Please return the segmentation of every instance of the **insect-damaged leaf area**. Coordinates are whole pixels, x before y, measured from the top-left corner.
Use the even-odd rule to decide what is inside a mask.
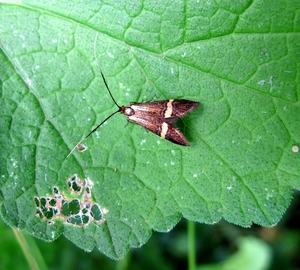
[[[30,2],[27,7],[0,4],[0,41],[1,45],[0,64],[1,91],[0,108],[1,216],[5,222],[20,229],[26,228],[31,234],[50,242],[63,234],[82,249],[91,250],[95,247],[108,256],[117,259],[124,257],[129,248],[143,245],[149,239],[152,230],[166,232],[173,228],[182,216],[191,220],[212,224],[223,218],[230,222],[243,226],[250,226],[253,222],[265,226],[275,225],[287,209],[292,197],[292,188],[299,188],[299,96],[297,62],[300,56],[297,40],[298,24],[285,18],[295,18],[293,1],[280,1],[270,9],[270,4],[231,2],[228,6],[224,3],[212,4],[189,2],[156,3],[116,1],[111,5],[100,3],[89,3],[89,8],[75,4],[71,11],[67,2]],[[186,147],[175,145],[148,132],[142,127],[127,123],[123,115],[114,116],[82,144],[70,157],[66,157],[72,147],[95,126],[116,109],[104,86],[95,59],[98,59],[114,96],[121,105],[131,103],[173,98],[184,98],[200,102],[201,106],[186,116],[178,125],[192,146]],[[99,33],[96,46],[96,58],[94,52],[96,29]]]

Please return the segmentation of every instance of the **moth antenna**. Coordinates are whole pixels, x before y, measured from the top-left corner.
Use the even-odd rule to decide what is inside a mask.
[[[89,133],[78,142],[70,152],[67,156],[68,157],[72,154],[79,144],[80,144],[93,133],[105,122],[112,117],[112,116],[121,111],[122,107],[119,108],[119,109],[110,115],[106,118],[99,124]]]
[[[108,86],[108,84],[100,67],[96,52],[96,46],[99,32],[97,32],[94,42],[94,55],[96,62],[97,65],[104,83],[108,91],[111,98],[115,104],[118,108],[118,110],[113,113],[106,118],[99,124],[89,133],[78,142],[70,152],[67,156],[68,157],[71,155],[78,146],[80,144],[100,127],[100,126],[114,115],[117,113],[122,111],[122,107],[119,105],[118,104],[114,98]]]
[[[97,41],[99,32],[98,31],[95,37],[94,44],[94,55],[96,62],[97,65],[100,72],[101,76],[108,91],[111,98],[115,104],[119,109],[122,107],[119,105],[118,104],[114,98],[108,86],[107,82],[101,69],[100,66],[97,55],[96,50]]]

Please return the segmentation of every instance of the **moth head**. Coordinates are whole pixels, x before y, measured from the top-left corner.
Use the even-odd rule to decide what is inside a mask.
[[[131,116],[135,113],[133,109],[131,107],[127,106],[128,107],[124,107],[123,111],[122,109],[124,115],[127,116]]]

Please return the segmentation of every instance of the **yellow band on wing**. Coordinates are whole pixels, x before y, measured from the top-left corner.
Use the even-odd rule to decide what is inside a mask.
[[[173,110],[173,106],[172,104],[174,100],[172,99],[170,99],[167,104],[167,108],[165,112],[164,117],[167,118],[171,117]]]

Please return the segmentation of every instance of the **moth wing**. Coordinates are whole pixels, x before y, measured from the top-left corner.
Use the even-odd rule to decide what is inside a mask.
[[[141,103],[131,104],[131,109],[132,107],[136,114],[137,113],[143,113],[144,116],[146,114],[153,117],[169,118],[172,118],[181,117],[198,107],[201,104],[198,102],[182,99],[175,100],[171,99],[169,100],[165,100],[145,103]]]
[[[163,100],[161,101],[152,102],[144,103],[139,103],[131,104],[130,106],[135,112],[135,114],[141,114],[146,115],[146,114],[151,117],[164,117],[164,113],[167,107],[168,101],[169,100]]]
[[[131,122],[137,124],[143,127],[157,135],[174,143],[179,145],[188,146],[189,144],[188,142],[182,133],[172,124],[174,119],[168,119],[153,117],[151,117],[143,115],[143,118],[139,117],[138,114],[134,114],[136,115],[128,116],[127,119]]]
[[[188,113],[189,112],[197,108],[200,104],[199,102],[192,101],[188,100],[180,99],[178,100],[173,100],[172,105],[172,115],[171,113],[169,117],[182,117]],[[168,118],[167,116],[166,118]]]
[[[177,128],[171,123],[163,122],[167,124],[167,131],[164,138],[176,144],[183,145],[183,146],[187,146],[191,145],[189,143],[179,129]]]

